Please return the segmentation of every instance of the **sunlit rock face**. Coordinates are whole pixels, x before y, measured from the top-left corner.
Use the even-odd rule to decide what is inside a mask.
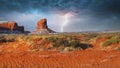
[[[42,20],[38,21],[37,26],[37,31],[44,29],[48,29],[47,22],[48,21],[44,18],[45,19],[40,19]]]
[[[0,31],[4,31],[8,30],[13,31],[17,31],[24,32],[24,26],[18,26],[18,24],[14,21],[8,21],[10,22],[6,22],[0,23]]]
[[[44,34],[55,33],[55,31],[54,31],[49,28],[48,29],[47,23],[47,19],[44,18],[42,19],[37,22],[37,26],[35,31],[32,32],[32,34]]]

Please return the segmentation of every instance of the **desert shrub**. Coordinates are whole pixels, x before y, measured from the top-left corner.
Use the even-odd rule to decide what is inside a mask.
[[[63,45],[64,46],[68,45],[68,40],[67,40],[64,38],[53,37],[49,37],[45,39],[49,42],[53,42],[53,46],[58,46]]]
[[[85,41],[88,41],[92,38],[96,38],[97,36],[98,35],[93,33],[88,35],[87,35],[85,39]]]
[[[37,43],[34,43],[34,36],[32,35],[18,35],[16,39],[17,42],[26,42],[27,45],[35,45]]]
[[[44,38],[48,41],[54,42],[58,39],[57,38],[51,37],[47,37],[49,38]]]
[[[76,48],[80,46],[80,42],[77,40],[73,40],[69,42],[70,45]]]
[[[34,46],[38,44],[38,42],[35,42],[35,39],[39,39],[39,37],[37,36],[33,36],[27,35],[29,36],[24,36],[23,35],[22,40],[26,42],[26,44],[30,46]]]
[[[26,37],[22,35],[18,35],[16,39],[16,41],[23,41],[23,38]]]
[[[19,35],[16,39],[16,41],[24,41],[28,42],[33,41],[34,36],[30,35],[32,36],[28,35]]]
[[[110,45],[119,43],[120,41],[120,39],[116,37],[117,38],[113,37],[112,38],[105,41],[101,44],[102,47],[106,47]]]
[[[116,47],[118,48],[115,48],[115,50],[119,50],[120,52],[120,47]]]
[[[101,36],[95,36],[97,37],[93,37],[89,39],[89,43],[93,42],[94,44],[99,38],[100,40]]]
[[[75,49],[72,47],[65,47],[63,51],[73,51]]]
[[[120,36],[112,36],[111,39],[119,39],[120,41]]]
[[[0,42],[14,42],[16,38],[16,36],[12,35],[1,35],[0,38]]]
[[[48,42],[53,42],[53,47],[61,47],[61,46],[65,47],[67,50],[69,50],[69,46],[71,51],[71,46],[73,48],[82,50],[81,49],[85,49],[88,48],[89,45],[88,44],[84,44],[80,42],[79,39],[76,38],[76,37],[70,37],[69,35],[67,38],[66,36],[64,37],[64,36],[63,37],[48,37],[48,38],[46,38],[46,39]],[[67,48],[66,47],[67,47]]]

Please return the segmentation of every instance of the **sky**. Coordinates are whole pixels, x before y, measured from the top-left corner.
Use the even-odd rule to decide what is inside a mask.
[[[19,25],[23,25],[27,31],[33,31],[36,29],[36,25],[39,20],[43,18],[47,18],[47,21],[48,27],[57,32],[73,32],[90,31],[96,31],[113,30],[120,30],[120,0],[0,0],[0,22],[5,21],[16,21]]]

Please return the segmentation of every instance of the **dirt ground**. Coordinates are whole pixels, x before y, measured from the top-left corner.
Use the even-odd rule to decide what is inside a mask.
[[[27,46],[25,42],[14,42],[0,43],[0,68],[120,68],[120,50],[115,50],[115,48],[120,46],[120,43],[118,44],[111,45],[111,46],[105,49],[101,49],[100,46],[101,42],[105,41],[107,39],[101,38],[103,39],[99,39],[94,42],[92,42],[92,48],[89,48],[85,50],[66,51],[58,51],[54,50],[48,51],[42,50],[40,51],[34,50],[32,46]],[[35,47],[36,49],[39,47]],[[44,44],[47,45],[49,44]]]
[[[5,52],[7,53],[0,53],[0,68],[119,68],[120,66],[120,60],[119,62],[120,58],[120,52],[118,51],[107,51],[87,50],[83,50],[85,51],[81,51],[65,52],[50,51],[38,52],[28,52],[12,53],[8,52],[10,53]]]

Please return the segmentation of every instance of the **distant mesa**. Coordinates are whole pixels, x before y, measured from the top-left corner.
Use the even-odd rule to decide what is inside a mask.
[[[40,20],[39,20],[37,24],[36,30],[31,33],[34,34],[44,34],[55,33],[55,31],[54,31],[49,28],[48,28],[47,24],[47,20],[48,19],[44,18]]]
[[[24,26],[20,26],[14,21],[7,21],[9,22],[4,22],[0,23],[0,33],[7,33],[14,32],[12,33],[16,32],[19,32],[20,33],[24,32]]]
[[[31,32],[28,31],[24,31],[24,26],[20,26],[14,21],[10,21],[6,22],[1,22],[0,25],[0,34],[4,33],[2,34],[6,33],[4,34],[22,34],[20,33],[24,34],[22,33],[27,33],[27,34]],[[55,31],[54,31],[49,28],[48,29],[47,23],[47,19],[43,18],[44,19],[39,20],[36,27],[36,30],[30,33],[33,34],[44,34],[55,33]]]

